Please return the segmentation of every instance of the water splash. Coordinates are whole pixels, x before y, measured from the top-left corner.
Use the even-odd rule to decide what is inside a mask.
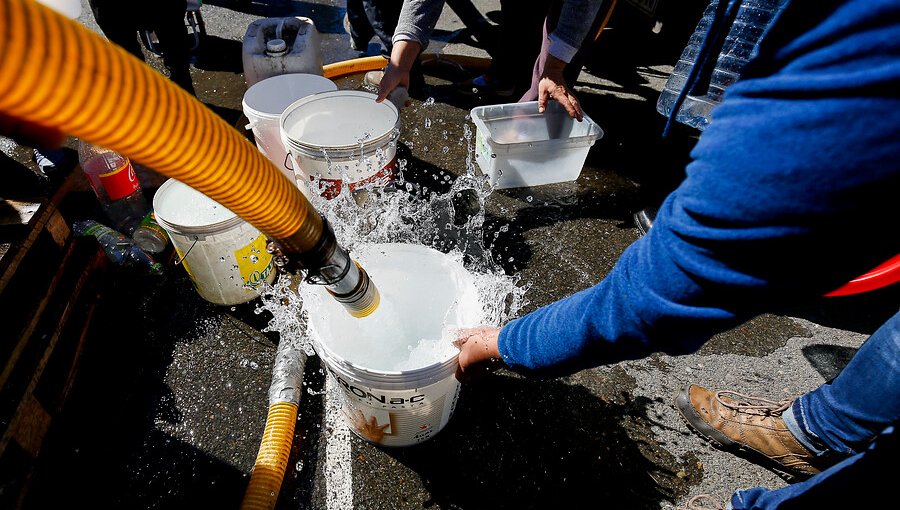
[[[443,252],[461,263],[473,277],[482,307],[482,324],[500,326],[513,319],[526,304],[524,298],[525,290],[516,275],[506,275],[485,242],[485,201],[493,190],[487,178],[476,171],[474,162],[473,131],[468,123],[464,123],[461,141],[467,148],[464,171],[450,182],[449,172],[435,183],[450,187],[444,192],[438,192],[420,183],[407,181],[405,177],[410,169],[409,162],[402,158],[397,161],[396,180],[389,185],[369,184],[351,193],[345,185],[335,199],[325,199],[313,191],[309,201],[331,223],[339,243],[353,254],[374,244],[395,243],[421,245]],[[308,337],[310,333],[308,314],[312,310],[322,309],[323,304],[314,293],[302,291],[308,285],[283,276],[262,291],[261,303],[256,313],[267,311],[273,316],[264,332],[278,331],[282,338],[290,339],[308,355],[316,354]],[[438,352],[445,353],[441,346],[419,345],[413,342],[416,349],[404,347],[410,363],[414,365]],[[311,191],[320,189],[316,177],[309,183]],[[384,155],[378,154],[374,159],[380,164]],[[441,342],[449,343],[452,339],[443,335]],[[433,99],[422,104],[426,108],[433,104]],[[497,236],[489,236],[492,243]],[[381,307],[389,308],[383,301]]]

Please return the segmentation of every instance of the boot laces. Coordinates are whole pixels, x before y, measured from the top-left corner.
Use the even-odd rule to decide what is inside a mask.
[[[776,401],[726,390],[716,392],[717,402],[723,406],[738,412],[763,416],[779,416],[790,407],[793,399],[787,399]]]

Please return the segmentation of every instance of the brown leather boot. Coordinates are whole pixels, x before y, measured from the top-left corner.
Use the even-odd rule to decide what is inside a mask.
[[[809,476],[820,472],[824,467],[814,454],[801,444],[786,427],[781,414],[788,409],[792,400],[783,400],[778,402],[728,391],[713,391],[694,385],[687,385],[676,398],[674,403],[689,425],[696,431],[720,448],[753,453],[794,475]]]

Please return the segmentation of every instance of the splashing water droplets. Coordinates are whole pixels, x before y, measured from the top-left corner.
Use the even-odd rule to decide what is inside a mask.
[[[404,159],[397,159],[397,179],[391,188],[374,185],[365,185],[366,199],[361,201],[343,185],[335,198],[327,199],[313,192],[309,201],[329,222],[339,243],[356,258],[370,246],[385,243],[420,245],[439,250],[460,263],[474,280],[480,306],[480,324],[501,325],[515,317],[523,306],[526,288],[519,285],[519,276],[507,276],[484,242],[485,200],[492,190],[485,177],[475,170],[472,126],[462,122],[462,136],[458,139],[467,146],[466,171],[459,174],[444,170],[430,174],[441,184],[439,191],[403,179],[403,173],[420,171]],[[381,304],[370,317],[353,320],[376,326],[361,328],[370,343],[386,347],[376,354],[409,368],[427,362],[428,357],[453,355],[454,351],[447,333],[430,339],[431,345],[420,345],[420,337],[408,338],[395,350],[398,337],[413,335],[408,310],[397,309],[387,283],[380,285],[376,277],[371,278],[382,294]],[[320,313],[333,303],[313,292],[310,284],[298,282],[296,276],[281,275],[273,284],[261,286],[261,309],[273,315],[263,332],[277,332],[308,355],[314,355],[310,314]],[[429,150],[420,137],[420,127],[411,127],[410,136],[426,154]],[[414,283],[423,287],[414,299],[427,301],[430,292],[425,282]],[[371,158],[375,166],[383,167],[384,151],[380,149]],[[445,139],[457,139],[450,129],[441,132]],[[430,108],[435,104],[432,97],[422,103],[422,108]],[[426,116],[423,127],[429,130],[434,123]],[[442,145],[441,152],[449,154],[449,147]],[[326,154],[326,162],[330,168],[333,163]],[[449,128],[453,123],[436,121]],[[315,182],[311,189],[319,189]],[[508,225],[499,230],[508,231]]]

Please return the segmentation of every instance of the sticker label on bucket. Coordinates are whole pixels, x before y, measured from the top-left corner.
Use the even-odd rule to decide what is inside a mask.
[[[245,286],[256,289],[263,281],[268,281],[274,270],[274,264],[272,255],[266,252],[266,238],[265,234],[260,234],[256,239],[249,244],[235,251],[234,256]]]
[[[395,157],[377,173],[361,180],[349,183],[348,187],[351,192],[361,189],[370,184],[378,186],[383,186],[388,184],[396,178],[397,157]],[[334,199],[340,194],[343,184],[342,180],[321,178],[317,180],[321,196],[328,200]],[[310,181],[317,181],[314,177]]]
[[[480,154],[485,161],[490,162],[491,158],[491,152],[490,148],[487,143],[485,136],[480,132],[476,132],[476,154]]]
[[[419,443],[431,438],[447,424],[455,409],[459,394],[460,386],[454,375],[423,388],[412,388],[408,390],[383,390],[348,381],[326,364],[326,368],[341,388],[343,397],[342,413],[347,424],[358,436],[370,442],[387,446],[406,446]]]

